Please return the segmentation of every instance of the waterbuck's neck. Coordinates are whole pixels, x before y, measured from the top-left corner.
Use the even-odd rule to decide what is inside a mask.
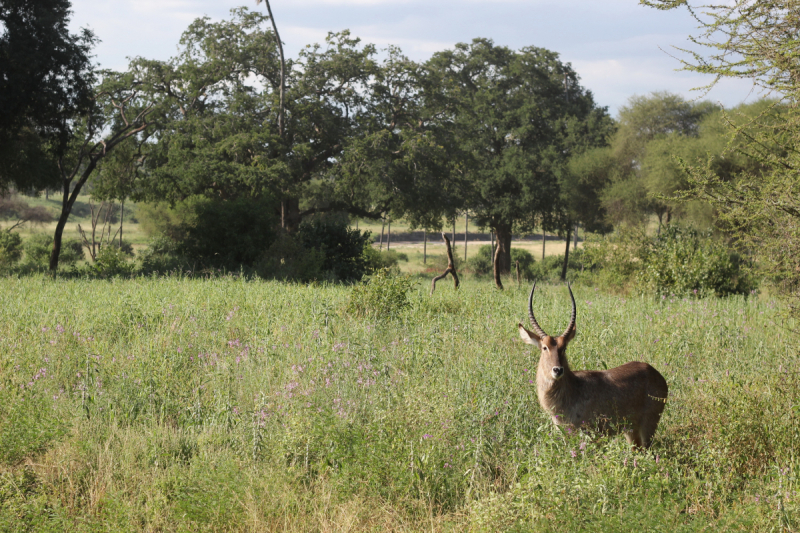
[[[552,374],[553,361],[547,361],[545,357],[540,357],[537,372],[537,394],[541,407],[552,415],[566,412],[571,402],[576,378],[571,370],[564,353],[560,358],[560,364],[563,368],[563,374],[559,379],[555,379]]]

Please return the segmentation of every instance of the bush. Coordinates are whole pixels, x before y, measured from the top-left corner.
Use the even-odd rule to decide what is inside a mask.
[[[53,244],[53,236],[43,233],[39,233],[31,236],[24,241],[23,248],[25,255],[25,262],[30,265],[41,266],[48,267]],[[62,239],[62,244],[59,259],[59,265],[73,266],[80,260],[84,258],[83,251],[83,247],[79,239]]]
[[[670,225],[656,237],[648,237],[638,231],[625,231],[601,240],[593,239],[587,243],[585,250],[585,263],[594,271],[595,283],[619,289],[634,287],[644,291],[660,294],[696,295],[714,295],[745,294],[753,288],[752,280],[744,273],[739,256],[732,252],[709,232],[699,232],[694,229]]]
[[[164,235],[160,235],[151,239],[146,248],[139,252],[138,257],[141,262],[141,269],[142,273],[149,274],[159,272],[165,272],[177,270],[183,270],[189,266],[187,259],[181,255],[178,249],[178,243],[172,239]]]
[[[19,234],[8,231],[0,230],[0,266],[11,266],[17,262],[22,257],[22,240]]]
[[[752,283],[742,270],[739,255],[730,252],[719,240],[712,239],[711,231],[702,233],[694,229],[671,225],[664,230],[661,235],[647,243],[642,250],[642,260],[644,267],[640,273],[640,279],[644,286],[659,294],[700,295],[713,294],[717,296],[726,296],[732,294],[747,294],[752,288]]]
[[[134,264],[128,261],[129,255],[118,247],[113,245],[104,245],[99,250],[95,261],[87,265],[87,270],[93,274],[102,277],[109,277],[132,274],[134,270]]]
[[[194,218],[192,222],[183,224],[183,238],[179,248],[182,254],[204,268],[221,268],[232,270],[254,265],[264,251],[269,248],[275,238],[275,228],[277,223],[273,202],[268,200],[245,198],[226,201],[204,199],[195,203],[193,208]]]
[[[472,273],[480,276],[493,275],[493,265],[491,251],[491,245],[482,245],[475,256],[468,258],[467,263],[467,270]],[[522,278],[528,280],[534,279],[535,272],[534,267],[535,261],[532,255],[528,251],[518,248],[511,248],[511,273],[516,276],[516,261],[519,261],[520,267],[520,273]]]
[[[408,294],[415,284],[408,276],[398,276],[390,274],[385,268],[371,277],[367,283],[355,286],[352,290],[347,308],[348,313],[358,317],[385,317],[394,316],[410,306]]]
[[[330,274],[334,280],[348,282],[360,280],[370,270],[365,250],[371,244],[370,233],[349,228],[347,219],[343,217],[316,217],[301,224],[298,233],[297,239],[307,250],[314,249],[319,250],[324,256],[322,270]]]
[[[306,248],[299,239],[287,234],[281,234],[266,251],[256,266],[256,272],[263,278],[304,282],[327,279],[327,274],[322,270],[325,262],[325,256],[320,250],[313,248]]]
[[[371,245],[367,245],[364,249],[368,271],[371,272],[376,272],[383,269],[387,269],[394,274],[399,274],[399,261],[403,261],[408,262],[408,256],[404,253],[399,253],[393,250],[380,251],[376,249]]]
[[[198,268],[237,270],[243,267],[252,267],[273,243],[277,224],[275,204],[271,199],[240,198],[233,200],[222,200],[199,197],[192,197],[171,207],[164,203],[148,204],[141,205],[138,212],[143,230],[160,241],[159,246],[163,247],[163,238],[171,239],[176,245],[171,246],[170,258],[161,253],[147,253],[143,259],[148,268],[158,267],[163,261],[164,266],[173,266],[179,263],[189,263]]]

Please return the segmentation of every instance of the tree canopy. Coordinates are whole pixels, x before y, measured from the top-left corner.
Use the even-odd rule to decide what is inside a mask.
[[[87,110],[90,105],[94,80],[93,69],[89,53],[96,39],[89,30],[83,30],[77,34],[70,34],[67,28],[70,12],[70,2],[66,0],[4,0],[0,6],[0,20],[3,30],[0,34],[0,192],[11,186],[25,190],[39,190],[57,182],[53,152],[57,155],[65,150],[73,129],[72,120],[76,113]]]

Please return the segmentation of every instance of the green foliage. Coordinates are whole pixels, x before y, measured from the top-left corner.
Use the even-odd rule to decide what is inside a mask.
[[[71,118],[91,107],[94,77],[91,52],[95,39],[91,31],[85,28],[77,34],[69,34],[71,8],[69,0],[4,0],[0,14],[0,25],[4,29],[0,38],[0,56],[3,66],[3,74],[0,78],[0,157],[0,191],[5,191],[12,183],[19,190],[38,190],[58,184],[58,171],[54,155],[61,155],[72,130]]]
[[[366,257],[367,268],[370,273],[376,272],[383,269],[387,269],[393,274],[399,274],[399,262],[402,261],[408,262],[408,254],[397,252],[394,250],[385,250],[381,251],[368,244],[364,249],[364,253]]]
[[[349,228],[347,220],[342,217],[316,217],[305,221],[301,224],[298,232],[297,239],[306,250],[314,249],[320,251],[324,259],[321,269],[330,275],[333,280],[345,282],[359,281],[367,272],[369,267],[364,251],[371,243],[370,232],[363,232]]]
[[[16,263],[22,257],[22,239],[19,234],[8,231],[0,230],[0,266],[10,266]]]
[[[186,258],[181,255],[178,247],[178,243],[164,235],[160,235],[153,238],[149,241],[146,247],[138,253],[138,258],[140,262],[140,271],[144,274],[163,273],[175,271],[181,271],[193,267]]]
[[[685,228],[672,224],[655,237],[648,237],[642,232],[633,229],[619,232],[615,235],[601,239],[593,238],[585,245],[585,255],[580,259],[591,272],[596,284],[625,291],[634,289],[662,295],[697,296],[745,294],[754,289],[754,282],[747,273],[740,257],[710,232],[700,232],[691,228]]]
[[[442,106],[438,109],[453,122],[449,127],[461,153],[460,164],[466,205],[478,226],[492,228],[506,245],[499,264],[504,272],[511,266],[509,246],[512,231],[532,231],[535,226],[562,227],[563,209],[559,176],[567,162],[566,154],[604,145],[612,125],[606,110],[596,106],[591,93],[580,86],[577,74],[552,51],[531,46],[517,51],[495,44],[489,39],[475,39],[470,43],[458,43],[454,49],[435,53],[427,64],[431,74],[431,101]]]
[[[129,260],[130,256],[126,251],[116,246],[112,243],[101,246],[95,261],[87,264],[85,268],[90,273],[97,276],[106,278],[110,277],[130,275],[135,271],[135,264]]]
[[[415,283],[407,276],[392,275],[387,269],[377,271],[366,283],[355,285],[351,292],[349,301],[346,308],[348,313],[357,317],[386,318],[395,316],[410,307],[409,294]]]
[[[323,266],[326,260],[324,253],[316,248],[307,248],[299,238],[285,233],[280,233],[273,243],[264,253],[256,265],[256,271],[262,278],[289,281],[305,282],[329,279],[330,273],[324,271]]]
[[[493,267],[491,253],[491,245],[481,245],[478,250],[477,254],[468,258],[466,266],[468,271],[480,276],[490,276],[493,272]],[[518,248],[511,248],[511,271],[514,276],[516,275],[516,262],[519,261],[520,273],[522,279],[529,280],[536,279],[535,272],[536,269],[534,257],[526,250]]]
[[[25,253],[25,263],[42,267],[48,266],[53,244],[53,237],[45,233],[38,233],[26,238],[23,244],[23,249]],[[83,246],[80,240],[72,238],[62,240],[60,259],[60,264],[71,266],[84,258]]]
[[[738,255],[734,254],[723,244],[712,237],[711,233],[701,233],[693,229],[686,229],[671,224],[658,237],[648,242],[641,252],[642,265],[641,278],[644,285],[659,294],[674,294],[682,296],[692,294],[712,294],[718,296],[726,296],[732,294],[747,294],[752,288],[752,284],[743,269]]]
[[[543,260],[537,262],[532,270],[532,279],[548,280],[555,282],[560,281],[563,267],[564,256],[560,254],[546,256]],[[572,280],[578,278],[581,272],[585,267],[584,249],[570,250],[568,261],[567,279]]]
[[[237,270],[243,266],[252,266],[258,258],[274,241],[277,222],[274,202],[262,199],[238,198],[240,199],[226,201],[198,199],[192,204],[192,219],[181,227],[183,236],[180,242],[180,252],[188,259],[197,263],[198,267],[207,268]]]

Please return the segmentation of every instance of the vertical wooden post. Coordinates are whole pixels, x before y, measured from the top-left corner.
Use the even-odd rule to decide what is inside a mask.
[[[464,244],[465,242],[464,251],[464,260],[466,264],[467,258],[467,247],[468,225],[468,213],[465,213],[465,233]]]
[[[542,238],[543,242],[542,247],[542,260],[546,259],[545,258],[545,253],[546,235],[544,229],[542,229]]]
[[[578,234],[579,226],[576,222],[574,232],[574,242],[573,251],[577,250],[578,240]]]

